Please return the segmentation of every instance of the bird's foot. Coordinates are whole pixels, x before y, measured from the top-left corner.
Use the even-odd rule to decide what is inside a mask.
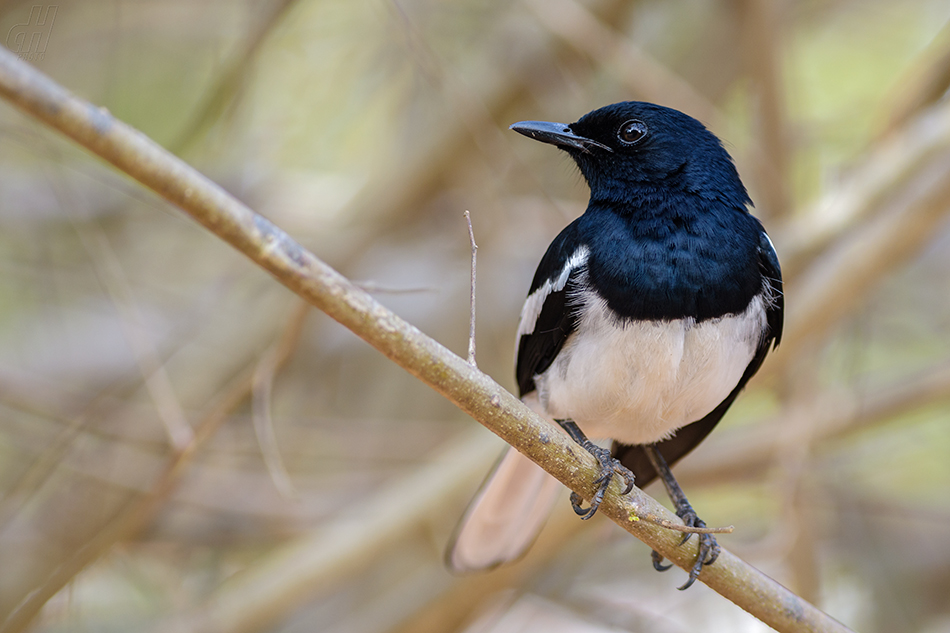
[[[721,549],[713,534],[697,534],[699,541],[699,546],[697,558],[689,572],[689,577],[686,583],[678,588],[682,590],[687,589],[695,582],[704,566],[713,564],[719,556]],[[703,528],[707,527],[704,521],[698,518],[695,512],[689,504],[686,503],[677,508],[676,513],[688,527]],[[652,551],[652,559],[654,568],[658,571],[666,571],[673,565],[662,565],[663,557],[658,552]],[[693,535],[692,533],[685,533],[679,545],[684,545]]]
[[[600,473],[594,483],[598,486],[597,491],[591,499],[589,508],[582,508],[583,500],[579,494],[572,492],[570,499],[574,511],[584,520],[591,518],[597,511],[615,474],[619,475],[625,479],[626,486],[621,494],[628,494],[634,487],[634,476],[632,472],[611,456],[610,450],[599,446],[584,438],[580,444],[597,459],[600,465]]]
[[[674,505],[676,513],[687,527],[696,528],[706,528],[706,524],[697,516],[679,485],[673,476],[663,456],[655,445],[645,445],[644,450],[651,463],[664,484]],[[700,532],[697,558],[689,572],[689,577],[686,583],[678,589],[684,590],[690,587],[698,577],[704,565],[712,565],[719,556],[721,549],[713,535]],[[652,555],[653,566],[658,571],[666,571],[672,565],[662,565],[663,557],[659,552],[653,550]],[[679,545],[683,545],[689,540],[693,533],[686,532]]]

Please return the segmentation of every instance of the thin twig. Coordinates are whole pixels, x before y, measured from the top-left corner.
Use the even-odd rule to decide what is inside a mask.
[[[144,319],[132,296],[132,292],[121,265],[104,232],[96,225],[73,225],[92,262],[98,278],[110,296],[118,312],[120,326],[131,349],[157,413],[165,428],[170,444],[176,452],[181,451],[194,440],[194,433],[189,423],[166,370],[153,342],[145,332]]]
[[[353,284],[370,294],[389,294],[393,295],[400,294],[433,293],[439,291],[431,287],[400,287],[386,286],[374,281],[358,281]]]
[[[733,533],[735,529],[734,526],[714,527],[696,527],[675,523],[668,520],[658,520],[657,524],[667,529],[683,533],[696,534],[714,534]]]
[[[628,518],[633,521],[646,521],[670,530],[682,533],[695,534],[710,534],[733,533],[735,529],[734,526],[714,527],[700,527],[688,526],[680,522],[675,522],[668,519],[649,514],[641,514],[639,515],[632,515]]]
[[[467,210],[463,213],[467,223],[470,238],[471,250],[471,273],[470,296],[470,324],[468,354],[468,361],[473,367],[477,367],[476,356],[475,330],[476,308],[476,263],[477,245],[475,241],[470,212]]]
[[[593,457],[584,451],[576,451],[572,441],[485,374],[384,307],[279,229],[172,154],[104,110],[77,98],[6,49],[0,48],[0,95],[19,108],[65,134],[176,205],[271,274],[284,285],[328,314],[541,466],[554,477],[589,500],[594,495],[599,469]],[[849,629],[724,549],[714,565],[704,566],[699,579],[778,631],[845,632]],[[692,567],[698,552],[695,539],[681,546],[681,537],[670,530],[630,518],[651,513],[675,522],[673,514],[636,488],[630,495],[619,495],[620,483],[612,483],[599,511],[684,570]],[[21,631],[37,614],[51,594],[27,598],[32,607],[18,610],[0,629]],[[238,622],[233,630],[247,630],[245,623]]]
[[[275,487],[281,496],[287,499],[297,499],[299,496],[281,457],[274,429],[271,413],[272,396],[274,379],[281,364],[281,355],[280,342],[276,342],[264,353],[254,370],[252,381],[252,416],[255,433],[266,468]]]

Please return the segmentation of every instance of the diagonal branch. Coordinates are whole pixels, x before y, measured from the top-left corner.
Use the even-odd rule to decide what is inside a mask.
[[[0,48],[0,96],[88,149],[177,206],[271,274],[284,285],[345,326],[519,450],[567,486],[590,499],[598,469],[592,457],[485,374],[378,303],[373,298],[291,239],[288,235],[138,131],[115,119],[105,110],[77,98],[7,50]],[[779,631],[849,631],[844,626],[724,549],[716,564],[702,569],[701,581]],[[621,498],[618,483],[612,484],[600,511],[680,567],[689,568],[697,554],[695,540],[680,548],[680,535],[641,518],[677,521],[673,514],[639,490]]]

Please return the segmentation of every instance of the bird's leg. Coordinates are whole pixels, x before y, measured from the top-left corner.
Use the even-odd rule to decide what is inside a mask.
[[[687,526],[705,528],[705,522],[699,519],[672,473],[665,460],[655,445],[644,445],[644,451],[663,483],[676,509],[676,513]],[[678,589],[684,590],[691,586],[697,578],[703,566],[713,564],[717,558],[721,550],[713,534],[699,534],[699,549],[697,558],[689,573],[689,577],[686,583]],[[669,569],[672,565],[662,565],[663,556],[653,550],[652,557],[654,568],[660,572]],[[693,534],[686,533],[679,545],[684,545]]]
[[[590,441],[573,420],[555,420],[568,434],[572,439],[595,457],[600,465],[600,473],[595,482],[599,487],[591,500],[589,508],[585,509],[582,506],[583,499],[577,493],[572,491],[570,499],[574,511],[584,520],[591,518],[599,507],[615,472],[626,480],[626,486],[622,494],[628,494],[634,487],[634,477],[633,473],[612,456],[610,450],[601,447]]]

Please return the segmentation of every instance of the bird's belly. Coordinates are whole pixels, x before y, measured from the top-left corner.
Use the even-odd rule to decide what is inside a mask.
[[[707,415],[727,397],[736,386],[753,357],[766,325],[765,303],[761,295],[755,297],[743,313],[695,323],[692,319],[665,321],[634,321],[621,325],[607,313],[602,301],[594,295],[586,301],[578,327],[550,367],[536,379],[539,397],[548,414],[555,419],[573,419],[590,438],[612,438],[624,444],[648,444],[667,438],[678,429]]]

